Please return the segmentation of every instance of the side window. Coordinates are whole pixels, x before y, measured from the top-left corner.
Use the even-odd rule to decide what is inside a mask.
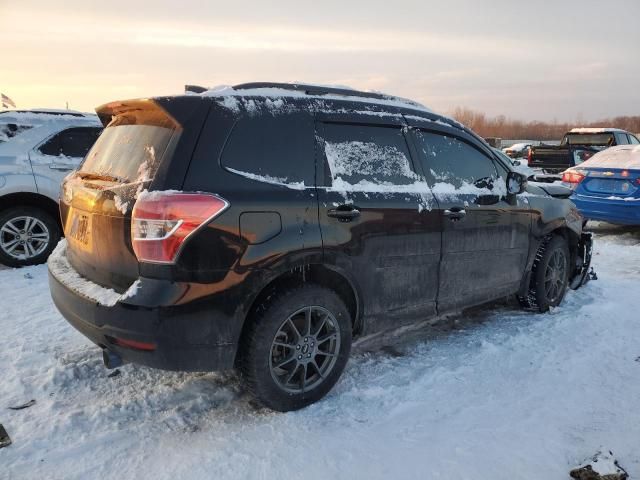
[[[315,138],[313,118],[305,113],[293,113],[281,115],[270,114],[244,117],[239,120],[233,130],[222,155],[221,164],[229,171],[255,180],[271,183],[298,184],[302,183],[306,186],[314,186],[315,176]]]
[[[616,132],[615,134],[616,142],[617,145],[624,145],[629,143],[627,136],[625,133],[620,133]]]
[[[630,134],[628,136],[631,144],[640,144],[640,140],[635,136]]]
[[[328,169],[327,173],[331,180],[331,185],[341,188],[356,186],[367,188],[373,185],[391,186],[396,185],[407,185],[415,183],[418,177],[413,171],[407,144],[401,128],[393,127],[331,123],[324,123],[322,127],[324,146]]]
[[[423,154],[421,158],[424,170],[433,176],[436,183],[444,183],[451,184],[458,188],[462,187],[465,183],[474,185],[481,188],[489,186],[498,175],[493,161],[487,156],[468,144],[456,138],[433,132],[419,131],[417,135],[419,149]]]
[[[102,129],[97,127],[77,127],[68,129],[62,131],[52,137],[38,149],[45,155],[56,156],[64,156],[72,158],[83,158],[88,152],[97,139],[100,134]]]

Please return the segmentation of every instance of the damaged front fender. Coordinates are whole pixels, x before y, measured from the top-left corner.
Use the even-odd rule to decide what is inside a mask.
[[[571,289],[575,290],[586,284],[591,279],[591,275],[589,271],[591,263],[592,255],[593,239],[591,233],[583,232],[580,236],[575,262],[575,266],[572,277],[569,281],[569,285]]]

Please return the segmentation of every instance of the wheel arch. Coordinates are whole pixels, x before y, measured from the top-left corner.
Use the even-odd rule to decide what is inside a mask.
[[[310,283],[319,285],[329,289],[336,293],[345,304],[351,316],[353,337],[357,337],[363,330],[363,323],[361,319],[361,298],[355,285],[349,275],[333,266],[319,263],[303,265],[281,272],[273,278],[261,289],[252,302],[246,313],[240,334],[240,338],[244,337],[251,324],[251,318],[264,302],[279,289],[302,283]],[[236,354],[236,363],[238,359]]]
[[[40,208],[50,214],[57,222],[62,232],[62,228],[59,211],[59,207],[58,203],[46,196],[41,194],[30,192],[16,192],[0,197],[0,211],[3,211],[9,208],[14,207],[26,206]]]

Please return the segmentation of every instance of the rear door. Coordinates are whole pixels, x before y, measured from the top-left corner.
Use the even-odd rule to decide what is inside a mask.
[[[438,310],[443,313],[478,304],[516,292],[522,279],[529,248],[529,236],[531,220],[529,207],[525,200],[514,196],[506,197],[506,170],[495,161],[487,149],[462,132],[457,136],[455,130],[445,127],[430,126],[412,131],[424,173],[432,184],[438,204],[437,212],[443,225],[442,248],[439,281]]]
[[[400,116],[393,117],[358,115],[322,116],[317,123],[317,179],[319,199],[319,216],[325,261],[348,273],[355,280],[360,294],[367,333],[416,321],[435,314],[435,303],[437,294],[441,220],[438,214],[433,195],[424,181],[416,173],[405,134],[406,129]]]

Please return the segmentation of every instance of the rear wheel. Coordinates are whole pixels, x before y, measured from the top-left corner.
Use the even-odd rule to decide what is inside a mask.
[[[61,238],[61,232],[57,222],[48,212],[36,207],[13,207],[0,212],[0,262],[11,267],[19,267],[44,263],[53,249]]]
[[[348,310],[340,298],[331,290],[315,285],[307,285],[282,292],[273,296],[257,309],[259,313],[247,321],[252,322],[243,339],[240,362],[241,372],[250,391],[260,403],[274,410],[287,411],[299,409],[317,401],[330,391],[339,378],[347,362],[351,346],[351,320]]]
[[[561,303],[567,290],[569,274],[570,254],[566,240],[559,236],[551,236],[545,240],[539,248],[533,265],[529,290],[526,296],[519,298],[521,304],[526,308],[545,312]]]

